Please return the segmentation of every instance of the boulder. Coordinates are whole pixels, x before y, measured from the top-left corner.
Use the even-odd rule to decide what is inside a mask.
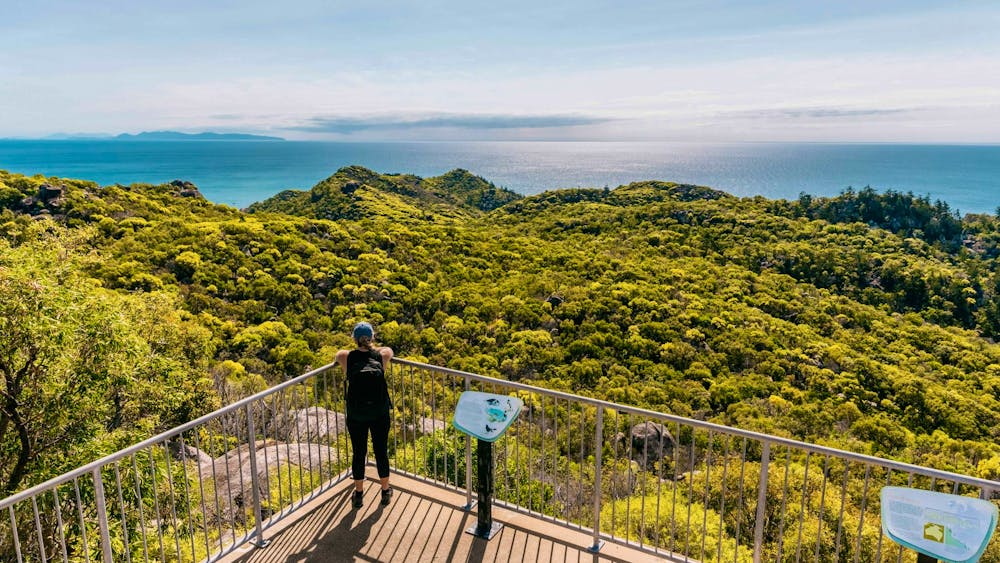
[[[635,461],[643,468],[647,470],[653,469],[656,463],[671,455],[676,444],[673,437],[663,424],[648,421],[633,426],[627,436],[623,433],[619,433],[616,437],[619,447],[623,449],[625,454]]]
[[[244,523],[252,515],[253,499],[253,473],[250,460],[253,454],[257,468],[257,488],[263,503],[268,505],[269,490],[278,487],[277,483],[271,486],[270,479],[277,476],[279,470],[286,471],[293,466],[308,471],[323,468],[325,472],[335,467],[342,467],[348,460],[342,459],[336,449],[317,444],[301,443],[284,443],[271,440],[260,440],[252,444],[245,444],[199,467],[200,477],[213,484],[211,498],[204,504],[207,519],[231,523]],[[265,507],[263,517],[267,517],[271,514]]]
[[[414,423],[412,422],[404,424],[403,429],[407,436],[411,436],[415,434],[425,435],[433,433],[440,430],[445,430],[450,426],[447,421],[424,417],[418,417]]]
[[[288,412],[283,416],[276,417],[267,431],[267,435],[276,436],[278,440],[287,441],[323,443],[331,443],[336,437],[346,433],[346,420],[344,414],[316,406],[303,409],[293,410]]]
[[[38,195],[39,199],[46,204],[49,204],[63,197],[65,190],[65,186],[56,186],[46,183],[39,186]]]
[[[203,197],[196,185],[189,181],[181,180],[174,180],[169,183],[169,185],[178,188],[178,195],[181,197],[190,197],[201,198]]]
[[[172,441],[168,443],[169,451],[173,458],[182,461],[189,460],[195,462],[200,468],[207,464],[211,464],[212,457],[203,451],[193,446],[186,443],[182,445],[180,441]]]

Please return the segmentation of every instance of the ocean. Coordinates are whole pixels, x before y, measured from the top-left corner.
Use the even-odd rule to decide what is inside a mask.
[[[800,193],[832,197],[847,187],[902,191],[941,200],[960,213],[994,213],[1000,203],[1000,145],[841,144],[625,142],[406,142],[124,141],[99,140],[49,141],[0,140],[0,168],[13,172],[93,180],[101,184],[160,183],[182,178],[196,184],[208,200],[241,208],[287,189],[306,190],[344,165],[356,164],[384,173],[410,173],[427,178],[461,167],[498,185],[528,195],[556,188],[616,186],[638,180],[660,180],[705,185],[742,197],[760,195],[770,198],[797,198]]]

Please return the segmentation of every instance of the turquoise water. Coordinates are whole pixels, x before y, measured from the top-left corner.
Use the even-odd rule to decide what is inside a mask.
[[[0,141],[0,169],[23,173],[90,179],[102,184],[142,182],[159,183],[181,178],[195,183],[209,200],[242,208],[285,189],[307,189],[345,165],[358,164],[380,172],[405,172],[427,177],[460,167],[525,195],[556,188],[615,186],[632,181],[654,179],[707,185],[740,196],[762,195],[769,198],[796,198],[802,192],[818,195],[835,195],[848,186],[907,191],[945,201],[959,212],[994,212],[1000,203],[1000,145],[786,144],[759,143],[725,144],[581,142],[372,143],[220,141],[176,142],[64,141],[6,141]]]

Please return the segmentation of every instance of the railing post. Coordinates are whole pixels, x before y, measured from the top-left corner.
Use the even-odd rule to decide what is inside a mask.
[[[472,500],[472,453],[471,436],[465,434],[466,450],[466,481],[467,485],[466,498],[466,505],[464,506],[464,510],[469,511],[473,508],[474,504]],[[464,379],[464,391],[470,391],[470,380],[467,375]]]
[[[110,538],[110,534],[103,480],[100,472],[100,468],[95,468],[92,472],[95,488],[95,496],[100,536],[101,547],[104,563],[114,563]]]
[[[763,444],[761,462],[761,470],[758,488],[758,497],[755,521],[754,546],[753,559],[754,563],[761,563],[764,527],[766,498],[768,479],[770,451],[770,442],[764,440]]]
[[[251,472],[251,482],[256,532],[256,541],[254,545],[259,548],[265,548],[270,542],[264,539],[262,525],[262,511],[259,484],[260,486],[257,464],[257,458],[255,444],[256,433],[252,409],[252,403],[247,403],[246,409],[248,432],[249,457]]]
[[[594,516],[593,525],[593,545],[587,550],[593,553],[598,552],[602,546],[604,542],[600,540],[600,519],[602,500],[602,468],[603,438],[603,409],[599,404],[597,408],[594,443],[595,451],[595,473],[593,507]]]

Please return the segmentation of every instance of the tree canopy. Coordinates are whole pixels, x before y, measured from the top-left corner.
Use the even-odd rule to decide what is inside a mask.
[[[184,183],[101,187],[91,182],[0,173],[0,280],[6,327],[0,341],[5,399],[15,395],[50,437],[39,435],[26,443],[99,444],[116,431],[153,431],[213,407],[218,401],[330,362],[336,349],[349,343],[348,328],[359,319],[374,322],[381,340],[403,357],[743,427],[993,477],[1000,466],[1000,307],[997,262],[1000,222],[992,215],[957,217],[946,205],[908,194],[848,190],[834,198],[802,196],[797,201],[739,198],[706,187],[650,181],[609,189],[566,189],[523,198],[460,169],[436,178],[381,174],[355,166],[342,169],[307,192],[285,192],[242,211],[210,203]],[[5,487],[24,450],[10,407],[0,431]],[[16,375],[32,360],[45,372],[28,386]],[[81,425],[73,421],[82,407],[98,414]]]

